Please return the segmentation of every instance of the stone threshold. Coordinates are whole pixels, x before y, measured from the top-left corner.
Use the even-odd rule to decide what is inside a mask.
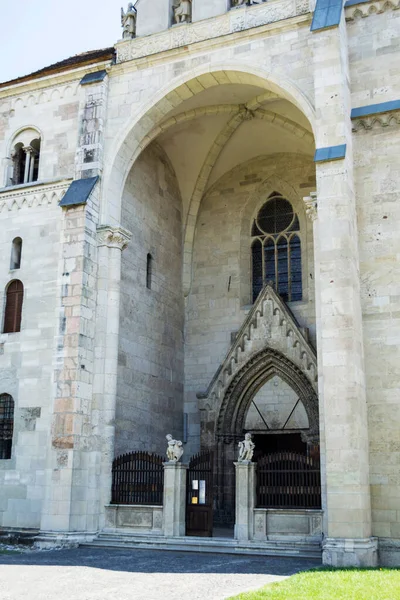
[[[283,540],[269,540],[265,542],[253,541],[244,542],[231,539],[215,537],[211,538],[197,537],[168,537],[128,533],[125,529],[117,532],[103,532],[92,541],[79,544],[86,547],[129,548],[136,549],[141,548],[145,549],[200,552],[234,554],[244,554],[270,556],[280,556],[314,558],[321,560],[322,555],[321,544],[317,542],[298,541],[293,539]]]

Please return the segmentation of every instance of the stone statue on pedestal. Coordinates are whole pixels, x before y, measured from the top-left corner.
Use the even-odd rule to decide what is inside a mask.
[[[255,445],[252,439],[252,435],[249,433],[245,433],[245,440],[238,444],[239,449],[239,453],[238,462],[251,462],[254,453]]]
[[[175,440],[171,434],[167,434],[166,438],[168,442],[167,451],[167,457],[169,462],[173,462],[178,463],[181,458],[184,452],[182,442]]]
[[[179,0],[174,10],[175,20],[176,23],[191,22],[191,15],[192,9],[191,0]]]
[[[123,8],[121,8],[121,25],[123,29],[123,39],[131,39],[135,38],[136,34],[136,24],[137,12],[134,7],[133,3],[129,3],[128,8],[126,14]]]

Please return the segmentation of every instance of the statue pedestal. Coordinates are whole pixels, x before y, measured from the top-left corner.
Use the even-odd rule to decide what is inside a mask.
[[[236,498],[235,521],[234,536],[236,540],[247,541],[253,538],[252,526],[253,520],[253,512],[255,507],[256,481],[256,464],[249,461],[235,462],[236,478]]]
[[[186,524],[185,520],[186,514],[186,482],[188,465],[184,465],[180,463],[168,462],[164,464],[164,484],[163,507],[164,531],[164,535],[168,537],[181,537],[185,535]]]

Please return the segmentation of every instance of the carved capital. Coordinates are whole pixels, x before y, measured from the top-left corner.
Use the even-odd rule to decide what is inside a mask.
[[[305,204],[306,212],[307,216],[314,222],[317,218],[318,214],[318,210],[317,193],[312,191],[309,197],[304,197],[303,200]]]
[[[127,230],[120,227],[102,226],[97,227],[98,247],[105,246],[112,248],[116,248],[122,251],[122,250],[126,248],[132,236],[132,234]]]

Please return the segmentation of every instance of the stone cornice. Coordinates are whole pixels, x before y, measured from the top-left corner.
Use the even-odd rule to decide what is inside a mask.
[[[221,16],[193,23],[172,27],[165,31],[154,35],[121,41],[116,44],[117,56],[117,63],[122,63],[131,60],[144,57],[190,45],[195,43],[202,42],[261,26],[310,13],[309,0],[270,0],[269,2],[258,5],[254,5],[232,10]]]
[[[0,189],[0,213],[4,210],[10,211],[52,204],[58,204],[71,183],[72,179],[62,179],[62,180],[44,183],[38,183]]]
[[[132,233],[125,229],[121,227],[115,227],[103,225],[98,227],[97,230],[98,246],[106,246],[110,248],[115,248],[121,250],[121,251],[126,248],[132,236]]]
[[[396,10],[400,9],[400,0],[350,0],[345,3],[345,15],[346,21],[351,22],[359,18],[364,18],[374,14],[379,14],[389,10]]]
[[[396,111],[392,111],[378,114],[374,114],[352,119],[352,130],[355,134],[360,131],[370,130],[376,127],[386,127],[396,125],[400,125],[400,110]]]
[[[392,125],[396,125],[400,124],[400,100],[392,100],[384,102],[360,107],[352,109],[351,116],[353,128],[353,132],[372,129],[375,126],[386,127]]]

